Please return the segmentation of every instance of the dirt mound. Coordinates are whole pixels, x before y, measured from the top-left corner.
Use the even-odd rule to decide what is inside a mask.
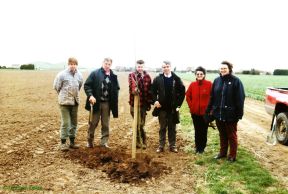
[[[64,152],[64,157],[91,169],[99,169],[107,173],[109,178],[112,180],[124,183],[134,183],[143,182],[143,180],[148,179],[153,177],[156,178],[162,174],[171,172],[171,168],[166,166],[162,161],[156,161],[158,158],[153,158],[146,154],[142,153],[136,155],[136,159],[131,159],[131,154],[127,154],[124,149],[117,149],[115,150],[102,147],[95,147],[91,149],[89,148],[84,148],[65,153]]]

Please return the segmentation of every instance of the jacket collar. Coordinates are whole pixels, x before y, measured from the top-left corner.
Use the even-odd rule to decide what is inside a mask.
[[[204,83],[205,79],[199,80],[196,79],[196,83],[197,81],[198,85],[202,85]]]
[[[106,75],[106,73],[104,69],[103,68],[102,66],[100,69],[103,74]],[[113,75],[113,72],[110,68],[110,71],[108,75],[110,76]]]
[[[231,78],[232,76],[232,74],[230,73],[228,74],[223,76],[220,74],[221,79],[225,81]]]
[[[175,77],[175,72],[174,74],[171,70],[171,72],[168,76],[164,75],[163,71],[162,73],[160,73],[161,76],[170,78],[171,77]]]
[[[171,74],[165,75],[163,72],[164,77],[170,78],[171,76],[172,78],[172,72],[169,73]]]
[[[144,70],[142,74],[141,74],[137,71],[135,69],[134,73],[136,77],[137,76],[141,75],[141,77],[143,77],[148,73]]]

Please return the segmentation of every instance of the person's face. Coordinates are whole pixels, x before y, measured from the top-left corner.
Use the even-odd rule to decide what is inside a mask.
[[[74,73],[75,72],[77,68],[77,64],[73,62],[72,62],[68,63],[68,65],[69,71]]]
[[[143,64],[136,64],[136,71],[139,73],[143,73]]]
[[[105,61],[107,60],[103,61],[103,62],[102,66],[105,71],[108,72],[110,70],[111,66],[112,65],[110,61]]]
[[[171,72],[171,65],[163,63],[162,68],[163,73],[166,75],[170,74]]]
[[[204,73],[201,71],[196,71],[195,76],[196,74],[196,79],[199,80],[203,80],[205,77]]]
[[[227,75],[228,73],[229,75],[229,70],[228,65],[224,64],[221,64],[220,69],[220,74],[223,76]]]

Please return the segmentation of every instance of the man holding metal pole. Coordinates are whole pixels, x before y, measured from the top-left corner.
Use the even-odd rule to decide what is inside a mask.
[[[87,96],[86,104],[85,109],[90,111],[89,125],[88,130],[88,134],[87,141],[88,139],[87,147],[91,148],[94,147],[94,136],[95,130],[98,124],[101,117],[101,140],[100,145],[104,147],[109,148],[108,144],[109,132],[110,110],[112,113],[114,118],[118,118],[118,103],[119,89],[120,89],[117,76],[113,72],[110,68],[112,64],[112,59],[108,58],[105,58],[102,64],[102,67],[91,72],[84,85],[84,89]]]
[[[137,125],[137,138],[136,147],[139,148],[146,149],[147,145],[147,140],[146,133],[144,129],[146,117],[147,113],[145,113],[151,109],[152,100],[151,87],[151,78],[149,74],[144,70],[144,61],[142,60],[137,60],[135,68],[135,72],[130,73],[128,77],[129,89],[129,93],[130,99],[129,97],[130,111],[130,112],[133,118],[134,116],[134,100],[135,96],[139,97],[138,103],[139,105],[135,108],[138,112]]]

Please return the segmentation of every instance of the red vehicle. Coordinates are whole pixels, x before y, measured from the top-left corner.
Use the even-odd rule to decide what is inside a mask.
[[[274,88],[270,87],[266,89],[266,91],[265,108],[267,112],[273,116],[271,127],[271,131],[273,127],[273,123],[275,123],[275,134],[277,139],[279,143],[288,145],[288,88]],[[274,122],[274,121],[276,117],[276,122]]]

